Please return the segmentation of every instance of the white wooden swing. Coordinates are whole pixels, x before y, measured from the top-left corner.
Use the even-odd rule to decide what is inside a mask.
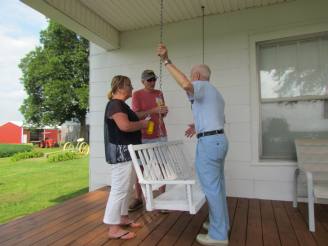
[[[170,141],[172,142],[135,145],[129,145],[128,147],[136,173],[146,201],[146,207],[147,211],[152,211],[158,209],[187,211],[191,214],[196,214],[206,201],[205,196],[201,190],[196,179],[192,166],[188,163],[185,155],[183,151],[183,141]],[[153,189],[166,184],[166,191],[155,198],[153,196]],[[141,170],[140,163],[143,167],[144,171]]]
[[[129,145],[128,147],[134,167],[146,201],[146,208],[148,211],[159,210],[170,210],[189,211],[190,214],[196,214],[206,201],[204,193],[202,192],[195,175],[193,165],[188,162],[183,151],[183,141],[170,141],[172,142],[135,145]],[[163,43],[163,18],[164,0],[160,0],[160,43]],[[155,198],[152,191],[157,188],[166,184],[166,191]],[[159,82],[160,90],[162,93],[162,62],[160,59],[159,74]],[[202,5],[203,19],[203,64],[204,62],[204,8]],[[159,125],[160,136],[162,136],[162,131]],[[142,172],[140,164],[143,166],[144,171]],[[159,115],[160,120],[162,120],[161,113]]]

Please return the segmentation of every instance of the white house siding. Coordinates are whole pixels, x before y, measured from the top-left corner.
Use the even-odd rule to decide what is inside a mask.
[[[292,182],[295,163],[285,162],[261,162],[258,157],[259,119],[258,87],[256,77],[255,53],[254,42],[323,31],[328,31],[328,20],[327,15],[328,1],[315,1],[299,0],[288,3],[261,8],[245,10],[219,16],[207,16],[205,22],[205,63],[211,67],[212,71],[211,81],[222,93],[226,102],[226,130],[230,145],[225,168],[227,188],[229,196],[248,197],[287,200],[292,200]],[[140,74],[143,69],[153,69],[158,72],[159,68],[158,59],[155,55],[155,49],[159,39],[159,28],[150,28],[136,31],[121,33],[121,49],[108,52],[91,43],[90,66],[90,123],[91,127],[90,190],[110,184],[109,165],[104,162],[103,131],[103,113],[107,99],[106,93],[110,86],[109,82],[114,75],[121,74],[129,76],[132,80],[135,89],[141,88]],[[170,59],[183,71],[188,75],[192,64],[201,63],[201,19],[195,19],[165,26],[164,40],[169,48]],[[189,140],[184,137],[184,131],[188,123],[192,122],[192,116],[189,104],[184,93],[168,75],[164,68],[163,88],[169,113],[165,121],[168,129],[169,140],[184,139],[188,147],[188,151],[193,160],[196,139]]]

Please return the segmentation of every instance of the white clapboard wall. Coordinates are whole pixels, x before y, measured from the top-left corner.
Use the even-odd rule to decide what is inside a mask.
[[[286,200],[292,200],[293,172],[296,164],[292,162],[262,162],[258,160],[259,116],[258,84],[256,77],[255,42],[328,30],[327,1],[320,1],[320,4],[314,4],[310,1],[298,0],[285,4],[240,11],[219,16],[207,16],[205,22],[205,63],[212,68],[212,82],[222,93],[226,102],[226,125],[225,129],[230,143],[225,170],[228,196],[251,197]],[[113,76],[119,74],[127,75],[131,78],[135,89],[141,88],[140,75],[143,69],[153,69],[158,73],[159,68],[158,59],[155,54],[155,49],[159,39],[159,29],[157,27],[121,33],[120,49],[108,52],[91,43],[90,62],[90,132],[91,151],[90,160],[90,191],[110,183],[110,170],[104,159],[103,134],[103,114],[107,100],[106,95],[110,85],[110,81]],[[194,64],[201,63],[201,19],[195,19],[165,26],[164,33],[164,41],[168,45],[170,57],[174,63],[184,72],[189,75],[190,68]],[[189,140],[184,138],[184,131],[192,119],[190,107],[185,94],[167,74],[164,69],[163,87],[164,95],[170,112],[165,120],[168,131],[169,140],[185,139],[191,159],[193,159],[196,139]]]

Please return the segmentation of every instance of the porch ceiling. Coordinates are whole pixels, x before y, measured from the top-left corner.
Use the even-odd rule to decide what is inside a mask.
[[[139,29],[154,26],[160,24],[160,0],[79,0],[85,5],[104,19],[118,30],[121,31],[126,31]],[[287,2],[292,0],[164,0],[164,22],[169,23],[178,22],[184,20],[196,18],[202,16],[201,6],[205,6],[205,15],[210,15],[223,14],[231,12],[238,11],[250,8],[260,7]]]
[[[160,0],[64,0],[21,0],[21,1],[72,30],[106,49],[114,49],[119,48],[119,33],[121,32],[140,29],[159,25],[160,21]],[[215,15],[224,14],[245,9],[261,7],[293,1],[296,0],[164,0],[164,23],[171,23],[196,18],[202,16],[201,6],[205,6],[205,15]]]

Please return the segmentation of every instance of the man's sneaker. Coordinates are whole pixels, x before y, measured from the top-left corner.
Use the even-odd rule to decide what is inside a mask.
[[[143,207],[143,201],[138,199],[134,199],[130,205],[129,206],[128,211],[132,212],[133,211],[137,210]]]
[[[196,239],[198,243],[203,244],[201,245],[218,246],[224,246],[228,245],[229,241],[227,240],[215,240],[211,238],[210,237],[208,234],[198,234]]]

